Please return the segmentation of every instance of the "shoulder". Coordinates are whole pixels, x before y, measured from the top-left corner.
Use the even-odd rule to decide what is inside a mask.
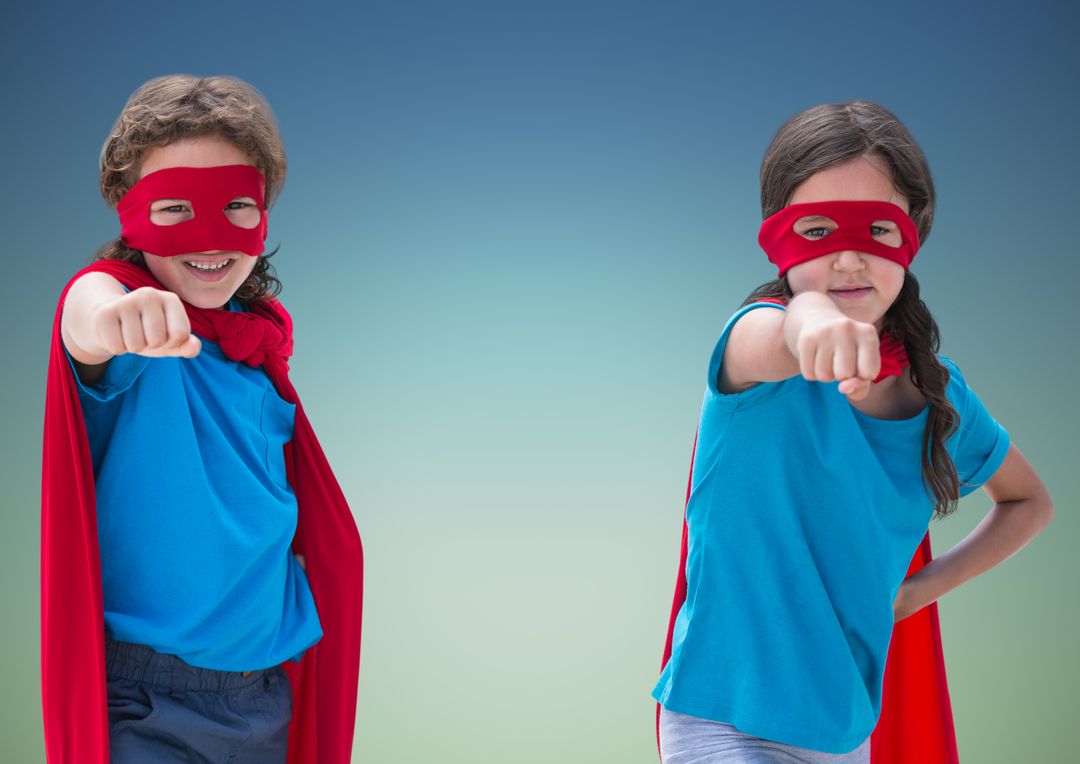
[[[89,293],[99,292],[104,289],[110,292],[128,291],[126,287],[115,277],[107,273],[99,271],[85,269],[72,276],[65,286],[61,293],[61,305],[65,304],[68,299],[72,298],[77,300]]]
[[[949,373],[949,379],[946,390],[946,394],[954,406],[961,420],[961,430],[976,426],[979,420],[992,418],[982,400],[962,372],[959,366],[952,359],[939,355],[938,357]]]
[[[729,317],[722,330],[714,350],[722,354],[732,337],[736,337],[736,343],[746,335],[754,333],[756,329],[782,323],[785,306],[771,302],[756,302],[741,306]]]
[[[959,422],[956,432],[949,438],[949,448],[954,460],[961,483],[960,495],[965,496],[990,479],[1005,458],[1010,446],[1010,437],[1007,431],[993,416],[976,393],[969,385],[957,364],[949,358],[938,355],[939,359],[949,372],[950,378],[947,388],[947,394],[959,415]]]
[[[745,399],[745,394],[764,383],[778,382],[789,378],[798,372],[784,357],[782,336],[785,306],[772,301],[758,301],[741,306],[727,321],[711,354],[708,373],[708,388],[714,395]]]
[[[950,358],[938,353],[937,358],[950,373],[950,377],[956,376],[962,380],[963,376],[958,364]]]
[[[721,352],[728,347],[745,348],[756,351],[766,344],[767,338],[782,330],[786,307],[781,304],[763,301],[743,305],[727,320],[716,347]]]
[[[962,371],[957,363],[949,357],[939,354],[936,356],[948,373],[949,378],[946,391],[949,396],[955,400],[963,398],[970,390],[968,386],[967,381]]]
[[[775,302],[767,301],[759,301],[740,306],[728,319],[721,333],[720,343],[726,343],[730,335],[741,335],[751,331],[754,327],[769,326],[782,322],[786,306]]]
[[[946,385],[946,396],[953,404],[959,415],[964,415],[970,390],[963,373],[958,364],[949,357],[940,354],[936,357],[948,373],[948,381]]]
[[[84,289],[89,285],[105,285],[113,288],[122,287],[126,292],[144,286],[160,286],[145,268],[130,262],[118,260],[104,259],[92,262],[74,274],[69,280],[63,291],[65,295],[74,288]]]

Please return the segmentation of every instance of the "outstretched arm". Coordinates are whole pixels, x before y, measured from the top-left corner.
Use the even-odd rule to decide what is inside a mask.
[[[758,310],[748,312],[737,321],[729,336],[722,361],[718,386],[722,393],[739,393],[761,382],[779,381],[801,374],[808,380],[825,382],[840,380],[839,391],[853,400],[860,400],[869,394],[871,383],[881,369],[878,333],[875,326],[846,317],[827,295],[816,292],[804,292],[792,298],[786,311]]]
[[[191,332],[189,319],[178,296],[171,292],[146,287],[127,292],[116,278],[103,273],[88,273],[77,280],[67,292],[61,322],[61,332],[64,345],[74,360],[80,380],[85,384],[93,384],[101,378],[110,359],[118,354],[133,353],[154,357],[169,356],[191,357],[198,354],[202,343]]]
[[[1011,445],[1005,458],[993,477],[982,486],[995,504],[975,529],[946,553],[934,559],[903,582],[898,592],[894,607],[895,619],[899,621],[935,601],[947,592],[1000,564],[1021,549],[1049,524],[1053,515],[1053,505],[1044,485],[1033,468],[1015,445]]]

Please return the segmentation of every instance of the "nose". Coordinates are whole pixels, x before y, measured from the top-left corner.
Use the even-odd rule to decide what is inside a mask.
[[[833,266],[835,270],[843,272],[852,272],[862,270],[865,266],[862,255],[854,250],[844,250],[836,253]]]

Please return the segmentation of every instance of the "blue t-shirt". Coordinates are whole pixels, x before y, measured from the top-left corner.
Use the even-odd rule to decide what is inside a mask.
[[[893,601],[934,511],[921,477],[921,442],[929,408],[906,420],[878,420],[853,408],[836,383],[809,382],[801,376],[755,386],[737,394],[722,394],[716,386],[726,340],[737,319],[751,309],[782,306],[761,302],[740,309],[727,324],[711,357],[686,516],[689,532],[686,568],[687,595],[675,622],[671,655],[652,694],[668,710],[729,723],[754,736],[828,753],[849,753],[871,735],[880,713],[883,674],[894,623]],[[947,394],[962,421],[947,444],[966,495],[990,479],[1009,449],[1009,434],[991,417],[951,360],[938,356],[950,372]]]
[[[151,358],[130,354],[113,357],[98,384],[78,385],[95,475],[105,623],[115,639],[146,644],[201,668],[235,671],[258,670],[298,657],[323,636],[314,600],[305,575],[290,549],[297,522],[297,500],[286,478],[283,447],[293,436],[295,406],[281,399],[264,371],[229,360],[217,344],[202,338],[202,351],[194,358]]]

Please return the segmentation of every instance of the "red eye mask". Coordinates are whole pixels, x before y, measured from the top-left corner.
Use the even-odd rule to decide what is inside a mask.
[[[122,229],[121,240],[128,247],[164,257],[211,251],[237,251],[254,257],[262,254],[267,230],[267,214],[264,203],[265,180],[258,168],[247,165],[228,165],[207,168],[175,167],[152,172],[138,181],[123,197],[117,207]],[[159,225],[150,221],[151,203],[163,199],[175,199],[190,202],[194,217],[172,225]],[[235,225],[224,212],[227,205],[238,197],[254,198],[260,213],[260,223],[253,228],[245,228]]]
[[[846,250],[852,250],[885,258],[908,268],[919,247],[919,240],[916,226],[900,207],[890,202],[872,201],[828,201],[789,205],[762,222],[758,240],[771,262],[778,266],[780,276],[794,266],[822,256]],[[836,226],[831,226],[825,221],[815,222],[807,226],[834,228],[821,239],[807,239],[795,231],[795,223],[805,216],[822,216],[831,219]],[[902,239],[899,246],[891,246],[872,236],[871,227],[876,221],[892,221],[899,229]]]

